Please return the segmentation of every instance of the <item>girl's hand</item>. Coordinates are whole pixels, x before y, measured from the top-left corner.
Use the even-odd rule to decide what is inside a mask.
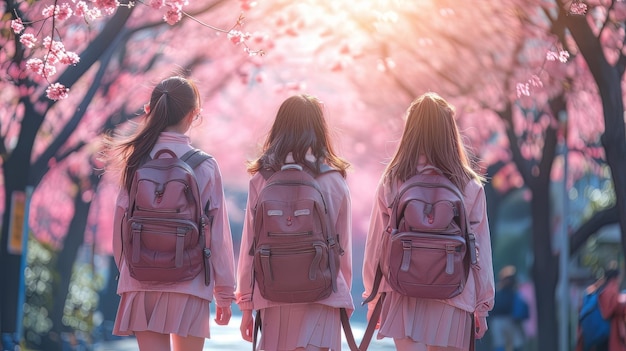
[[[476,327],[475,332],[475,336],[478,340],[484,336],[488,329],[486,317],[475,317],[475,327]]]
[[[219,325],[227,325],[232,315],[232,312],[230,306],[226,307],[218,307],[220,306],[216,307],[216,315],[215,322]]]
[[[243,310],[243,313],[241,321],[240,330],[243,339],[249,342],[253,342],[254,322],[252,314],[252,310]]]

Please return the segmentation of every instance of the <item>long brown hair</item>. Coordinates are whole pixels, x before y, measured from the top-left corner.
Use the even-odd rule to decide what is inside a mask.
[[[349,163],[336,155],[331,142],[328,127],[324,117],[321,102],[315,97],[305,94],[288,97],[281,105],[278,111],[274,122],[262,148],[262,155],[255,160],[248,162],[248,173],[254,174],[264,168],[276,170],[280,169],[289,153],[293,156],[294,162],[306,167],[315,174],[319,174],[321,162],[325,162],[332,167],[338,170],[345,177]],[[307,160],[306,156],[310,149],[315,158],[314,162]]]
[[[119,142],[114,142],[111,148],[112,154],[107,158],[121,164],[121,182],[128,191],[131,185],[133,176],[138,167],[145,161],[158,140],[160,134],[168,127],[177,125],[195,109],[199,109],[200,105],[199,93],[196,84],[189,79],[177,75],[163,80],[155,86],[151,94],[148,111],[145,117],[144,123],[136,133],[124,138],[118,138]]]
[[[405,127],[400,143],[391,161],[383,174],[391,180],[405,181],[416,173],[421,158],[428,164],[435,166],[445,174],[462,191],[470,178],[481,182],[485,179],[475,171],[471,153],[463,142],[454,117],[455,111],[454,107],[436,93],[426,93],[414,100],[408,109]]]

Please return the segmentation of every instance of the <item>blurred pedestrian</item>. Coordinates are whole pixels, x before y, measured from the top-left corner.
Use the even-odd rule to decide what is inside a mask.
[[[516,304],[521,303],[525,303],[518,290],[516,268],[510,265],[502,268],[499,272],[494,307],[490,313],[489,320],[492,339],[493,351],[522,351],[525,343],[525,336],[522,323],[524,319],[528,318],[528,313],[524,315],[516,315]],[[526,303],[526,312],[528,306]]]
[[[576,351],[626,351],[626,295],[620,292],[620,283],[621,281],[620,272],[617,261],[611,261],[607,265],[601,278],[592,284],[585,290],[586,300],[595,295],[598,297],[589,301],[597,301],[594,305],[588,306],[582,305],[576,348]],[[589,318],[589,324],[582,321],[583,318]],[[583,311],[584,308],[589,311]]]

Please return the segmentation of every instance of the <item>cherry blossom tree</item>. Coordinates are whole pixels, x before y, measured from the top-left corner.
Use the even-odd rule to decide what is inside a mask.
[[[435,90],[453,99],[460,109],[460,117],[486,167],[501,163],[501,167],[488,167],[499,172],[488,174],[500,192],[523,187],[528,193],[532,215],[533,278],[539,315],[539,346],[545,350],[557,349],[557,335],[555,290],[558,278],[558,248],[551,243],[561,220],[555,213],[551,187],[563,178],[562,160],[557,152],[558,143],[566,142],[570,150],[569,159],[571,170],[566,181],[571,186],[577,178],[588,172],[604,172],[604,165],[622,161],[604,157],[604,151],[623,144],[623,117],[610,124],[601,119],[600,101],[614,104],[615,116],[622,116],[622,92],[612,88],[622,80],[606,78],[607,72],[624,72],[610,68],[596,57],[616,45],[621,50],[621,36],[603,44],[599,39],[602,31],[621,35],[623,27],[613,25],[621,10],[618,2],[595,3],[589,8],[581,2],[512,1],[484,3],[430,2],[361,2],[357,5],[338,2],[301,2],[292,6],[287,2],[276,1],[270,6],[281,9],[272,16],[263,18],[263,25],[274,24],[283,37],[276,42],[307,40],[310,59],[306,64],[327,65],[327,69],[349,75],[362,105],[358,111],[359,121],[350,126],[357,129],[386,128],[388,135],[397,135],[402,125],[400,120],[393,121],[390,117],[399,116],[412,98],[426,90]],[[384,134],[369,135],[366,143],[356,134],[342,134],[347,144],[364,146],[349,155],[361,165],[378,162],[388,156],[390,147]],[[573,236],[574,249],[601,226],[616,221],[616,209],[605,209],[578,223],[573,217],[567,219],[570,228],[581,228]],[[582,57],[576,47],[581,37],[596,44],[584,43],[589,52]],[[593,80],[600,83],[613,82],[610,88],[594,89]],[[568,124],[560,124],[558,118],[566,113]],[[616,185],[616,197],[625,195]],[[307,77],[301,80],[310,85],[313,78]],[[588,70],[590,62],[600,67]],[[612,126],[609,140],[605,131]],[[604,131],[603,144],[599,143],[599,137]],[[366,189],[364,180],[357,188]],[[619,177],[614,177],[614,183],[621,182]],[[617,61],[614,48],[611,56]]]
[[[597,26],[598,18],[614,21],[620,7],[615,3],[600,3],[588,8],[578,0],[573,3],[510,0],[495,2],[419,1],[261,1],[246,14],[246,28],[253,32],[249,36],[242,32],[217,33],[207,41],[207,28],[194,21],[183,21],[173,27],[163,25],[163,13],[139,6],[121,6],[104,22],[89,22],[91,31],[63,32],[64,47],[80,53],[80,61],[53,80],[48,76],[24,79],[30,84],[14,84],[15,79],[0,81],[10,87],[9,93],[1,92],[3,115],[16,116],[11,127],[5,121],[5,211],[4,224],[12,190],[38,184],[50,167],[67,166],[60,155],[70,155],[99,134],[105,124],[118,124],[138,112],[145,99],[150,81],[170,70],[173,64],[194,68],[193,75],[201,84],[204,103],[204,123],[190,133],[195,142],[216,156],[231,188],[245,188],[247,179],[242,162],[254,156],[280,102],[292,93],[309,92],[323,99],[331,125],[336,129],[341,152],[354,164],[348,178],[353,192],[355,242],[363,241],[376,182],[402,131],[402,115],[412,98],[427,90],[437,91],[455,103],[463,130],[488,171],[489,209],[491,222],[498,220],[495,205],[514,189],[526,189],[533,213],[531,240],[534,258],[533,271],[539,315],[539,344],[542,350],[556,350],[555,290],[558,270],[558,250],[551,244],[557,221],[549,194],[552,184],[562,178],[557,144],[563,141],[558,116],[567,110],[569,129],[567,140],[572,168],[569,184],[589,170],[599,171],[604,163],[622,162],[602,152],[625,140],[611,123],[611,138],[605,137],[601,148],[597,137],[607,129],[606,104],[614,107],[613,119],[620,115],[621,89],[618,104],[607,88],[595,89],[590,83],[621,82],[621,74],[607,80],[608,72],[623,74],[623,70],[610,70],[604,61],[618,63],[612,31],[618,26]],[[197,20],[225,28],[231,27],[233,9],[203,11],[198,3]],[[574,238],[585,238],[602,224],[616,220],[608,209],[588,218]],[[232,54],[245,45],[269,49],[265,57]],[[63,240],[68,220],[55,231],[38,227],[38,235]],[[235,201],[228,209],[234,221],[242,216],[243,206]],[[104,219],[97,236],[102,243],[111,242]],[[55,102],[49,98],[63,97],[55,83],[70,89],[65,99]],[[16,257],[2,253],[2,264],[15,264]],[[71,110],[79,111],[72,128],[67,122]],[[20,179],[9,179],[9,170],[22,170]],[[114,33],[106,42],[99,36],[109,30]],[[26,71],[26,60],[20,62],[16,72]],[[24,125],[36,127],[22,138]],[[94,198],[98,201],[108,193],[99,190]],[[136,89],[140,80],[146,81],[146,89]],[[181,13],[165,17],[171,20],[186,16]],[[96,64],[90,69],[82,68],[87,62]],[[20,14],[23,24],[33,22]],[[32,165],[38,165],[40,171],[32,173]],[[602,105],[606,121],[600,120]],[[5,1],[6,9],[17,7]],[[612,59],[597,59],[601,53]],[[360,262],[355,254],[356,272]],[[618,199],[622,190],[615,186]]]
[[[248,36],[241,27],[240,6],[248,5],[246,1],[226,6],[224,1],[213,1],[184,7],[182,2],[121,3],[115,2],[74,3],[20,2],[6,0],[1,5],[4,21],[1,39],[0,62],[4,72],[0,78],[1,140],[4,194],[4,210],[0,259],[3,269],[1,275],[4,282],[1,296],[0,323],[3,334],[16,332],[17,289],[21,254],[8,251],[9,225],[13,195],[23,193],[28,186],[35,188],[35,206],[38,198],[37,186],[49,170],[63,165],[65,159],[92,142],[102,132],[137,115],[154,80],[176,72],[183,74],[205,64],[214,68],[211,81],[199,84],[204,88],[221,85],[220,81],[235,72],[233,62],[246,61],[250,55],[260,55],[259,51],[250,50],[246,41]],[[51,221],[30,221],[39,237],[59,238],[60,247],[72,252],[76,246],[63,239],[69,225],[72,235],[81,237],[84,232],[84,216],[72,225],[66,221],[76,212],[70,211],[48,217]],[[75,198],[88,203],[94,189],[89,186],[77,189]],[[188,38],[183,34],[192,25],[204,29],[204,35]],[[71,275],[72,253],[66,263],[59,262],[62,274]],[[207,13],[213,13],[214,27],[203,21]],[[59,295],[61,309],[65,301],[62,286]],[[179,51],[185,44],[196,49]],[[175,54],[186,51],[190,54],[182,58]],[[186,39],[186,43],[176,40],[176,35]],[[83,162],[82,167],[90,170],[90,164]],[[203,46],[210,47],[216,51],[203,50]],[[36,223],[49,223],[44,228]],[[165,47],[162,42],[173,42]],[[95,154],[92,147],[88,153]],[[89,179],[86,173],[82,179]]]

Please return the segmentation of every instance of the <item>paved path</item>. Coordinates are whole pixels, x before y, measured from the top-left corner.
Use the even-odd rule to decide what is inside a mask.
[[[240,321],[238,317],[233,316],[228,326],[218,326],[214,324],[211,325],[211,330],[213,337],[205,342],[204,350],[251,351],[251,344],[242,340],[240,335],[239,328]],[[94,351],[139,351],[135,339],[131,337],[126,337],[116,341],[110,341],[98,344],[94,346]],[[370,344],[368,351],[379,351],[396,350],[391,339],[376,340],[374,335],[374,339]],[[355,337],[359,343],[364,332],[364,326],[352,326]],[[345,351],[349,349],[344,339],[342,349]]]

